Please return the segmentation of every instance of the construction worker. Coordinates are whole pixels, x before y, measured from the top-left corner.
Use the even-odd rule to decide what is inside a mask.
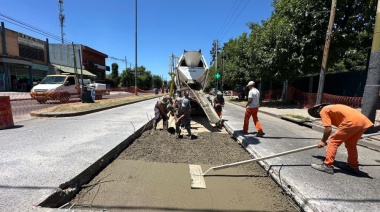
[[[334,173],[333,166],[338,147],[344,142],[348,153],[347,164],[345,168],[356,174],[360,173],[358,159],[357,144],[362,135],[367,129],[374,124],[365,116],[357,110],[348,106],[340,104],[331,105],[327,104],[320,104],[308,109],[309,115],[316,118],[321,118],[323,126],[325,127],[322,139],[317,144],[318,148],[323,148],[327,143],[326,156],[323,164],[311,164],[311,167],[317,170],[332,174]],[[332,125],[339,129],[329,138],[332,131]]]
[[[167,117],[168,112],[168,107],[167,107],[169,103],[168,97],[165,94],[161,99],[157,101],[154,108],[155,116],[153,122],[153,129],[156,130],[157,124],[162,118],[163,122],[163,125],[164,129],[167,128],[168,115]]]
[[[243,132],[248,133],[249,121],[249,120],[252,115],[253,121],[258,132],[257,131],[257,136],[262,138],[265,134],[259,121],[257,116],[259,107],[260,92],[253,86],[255,85],[254,81],[250,81],[247,85],[249,89],[248,100],[246,106],[244,122],[243,128]]]
[[[222,112],[222,107],[224,107],[224,103],[225,103],[223,95],[221,91],[218,91],[216,96],[213,100],[213,106],[216,112],[220,119]]]
[[[190,113],[190,109],[191,111],[190,104],[190,100],[186,98],[185,98],[179,101],[178,104],[178,108],[176,116],[176,138],[180,138],[181,136],[181,132],[180,127],[181,123],[185,128],[187,130],[189,139],[192,139],[192,135],[190,127],[190,120],[191,122]]]

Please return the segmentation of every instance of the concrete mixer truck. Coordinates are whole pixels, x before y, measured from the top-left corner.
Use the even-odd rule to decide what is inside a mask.
[[[174,69],[174,80],[176,87],[176,91],[179,96],[184,96],[184,92],[189,92],[191,99],[192,114],[200,113],[204,113],[207,117],[210,123],[220,127],[221,123],[221,120],[216,113],[211,104],[208,94],[204,93],[204,89],[206,88],[208,81],[209,68],[205,59],[201,52],[201,50],[197,51],[188,51],[184,50],[184,53],[180,56]]]

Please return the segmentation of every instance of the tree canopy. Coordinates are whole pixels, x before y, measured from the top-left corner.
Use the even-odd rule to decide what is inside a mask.
[[[242,84],[241,80],[247,81],[251,80],[268,82],[273,81],[293,80],[301,76],[317,75],[320,71],[330,13],[331,1],[327,0],[316,1],[304,0],[274,0],[272,3],[274,10],[271,16],[260,23],[247,23],[250,33],[244,32],[236,38],[232,38],[221,47],[216,59],[215,54],[215,40],[210,51],[214,62],[217,58],[218,70],[224,70],[222,78],[225,84],[232,88],[237,84]],[[362,71],[366,69],[368,50],[371,45],[374,27],[377,0],[338,0],[337,5],[328,62],[328,72]],[[214,74],[209,79],[211,84],[215,84]]]

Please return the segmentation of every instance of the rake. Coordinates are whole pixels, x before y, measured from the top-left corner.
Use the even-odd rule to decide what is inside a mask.
[[[279,153],[264,157],[246,160],[233,163],[216,166],[210,168],[205,172],[203,173],[200,165],[189,164],[190,173],[192,181],[191,184],[191,188],[195,188],[204,189],[206,188],[204,177],[209,171],[214,170],[218,170],[232,167],[248,163],[260,161],[272,158],[290,154],[307,150],[317,148],[317,144],[313,145],[296,149]]]

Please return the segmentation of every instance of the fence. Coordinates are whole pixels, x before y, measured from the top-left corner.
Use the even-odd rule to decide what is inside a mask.
[[[32,98],[30,92],[0,92],[0,96],[9,96],[12,110],[13,117],[20,117],[25,116],[30,114],[30,112],[39,110],[61,104],[64,104],[76,102],[80,102],[81,100],[79,94],[71,95],[68,100],[67,97],[60,95],[56,92],[52,92],[49,96],[63,97],[61,98],[53,98],[56,100],[38,101]],[[129,96],[133,96],[135,91],[133,86],[126,88],[116,88],[118,89],[111,88],[107,88],[107,92],[104,92],[109,95],[103,95],[102,99],[104,100],[127,97]],[[138,93],[143,95],[153,93],[153,90],[146,90],[138,89]]]
[[[316,102],[317,94],[315,93],[309,93],[303,92],[293,87],[289,87],[286,91],[286,95],[284,100],[292,101],[301,107],[310,107],[314,106]],[[339,104],[344,104],[354,108],[361,108],[362,104],[362,97],[353,97],[341,96],[323,93],[322,98],[322,103]],[[275,89],[273,90],[268,90],[263,92],[262,96],[264,101],[278,100],[281,98],[283,90],[281,89]]]

